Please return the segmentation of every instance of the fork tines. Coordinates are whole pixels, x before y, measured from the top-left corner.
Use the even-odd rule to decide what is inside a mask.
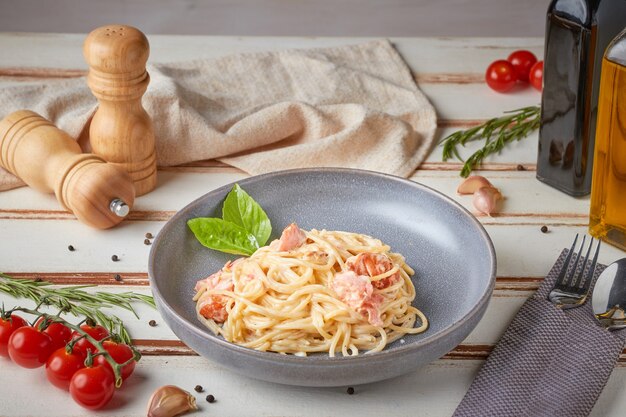
[[[577,234],[566,258],[563,266],[557,279],[554,289],[560,290],[565,292],[582,294],[587,292],[589,288],[597,262],[601,241],[598,240],[593,258],[589,267],[587,267],[594,240],[592,237],[591,239],[581,266],[579,268],[579,262],[585,247],[586,236],[583,237],[580,247],[576,255],[574,263],[572,265],[572,258],[575,253],[575,249],[579,235]]]

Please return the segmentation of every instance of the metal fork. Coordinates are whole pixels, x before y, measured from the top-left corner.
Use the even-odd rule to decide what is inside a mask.
[[[593,244],[594,239],[592,237],[581,268],[577,268],[585,246],[586,236],[583,236],[582,242],[576,256],[575,261],[572,266],[572,259],[579,235],[577,234],[561,269],[555,285],[547,298],[557,306],[563,309],[575,308],[582,305],[586,300],[596,265],[601,242],[598,240],[595,252],[589,268],[585,275],[585,272]]]

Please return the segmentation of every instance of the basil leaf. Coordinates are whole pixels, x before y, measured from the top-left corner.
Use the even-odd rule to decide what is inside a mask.
[[[223,220],[218,218],[200,218],[189,219],[187,224],[199,242],[208,248],[232,254],[250,256],[260,247],[255,237],[244,229],[235,224]]]
[[[271,224],[269,218],[259,204],[236,183],[225,199],[222,210],[222,216],[223,220],[233,223],[241,227],[254,236],[260,246],[264,246],[271,234]]]

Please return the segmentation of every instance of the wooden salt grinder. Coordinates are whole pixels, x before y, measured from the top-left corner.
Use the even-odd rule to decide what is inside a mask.
[[[82,154],[80,146],[70,136],[36,113],[28,110],[21,110],[11,114],[0,121],[0,165],[21,179],[28,185],[42,192],[54,192],[59,202],[82,222],[90,226],[102,229],[109,228],[121,222],[128,213],[134,201],[135,193],[130,176],[126,172],[107,163],[101,158],[93,154]]]
[[[84,56],[90,67],[87,80],[89,87],[100,103],[92,119],[89,132],[90,142],[93,152],[107,161],[125,169],[131,176],[138,196],[148,193],[155,188],[157,172],[154,134],[151,120],[142,105],[141,100],[149,83],[149,76],[145,68],[149,53],[148,40],[142,32],[133,27],[121,25],[111,25],[98,28],[91,32],[86,39],[83,48]]]

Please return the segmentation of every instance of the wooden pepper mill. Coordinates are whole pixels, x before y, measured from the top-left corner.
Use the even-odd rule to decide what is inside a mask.
[[[149,76],[145,68],[149,53],[148,40],[142,32],[133,27],[121,25],[112,25],[97,28],[89,34],[83,46],[84,56],[90,67],[87,79],[89,87],[100,103],[92,119],[89,132],[90,142],[93,152],[102,157],[107,161],[123,168],[131,175],[138,196],[148,193],[155,188],[157,171],[154,134],[151,119],[143,107],[141,101],[149,83]]]
[[[32,111],[22,110],[11,114],[0,121],[0,165],[7,170],[21,179],[28,185],[42,192],[54,192],[59,202],[82,222],[93,227],[103,229],[112,227],[121,222],[128,213],[134,201],[135,193],[131,178],[126,172],[107,163],[101,158],[93,154],[82,154],[80,146],[65,132],[59,129],[46,119]]]

